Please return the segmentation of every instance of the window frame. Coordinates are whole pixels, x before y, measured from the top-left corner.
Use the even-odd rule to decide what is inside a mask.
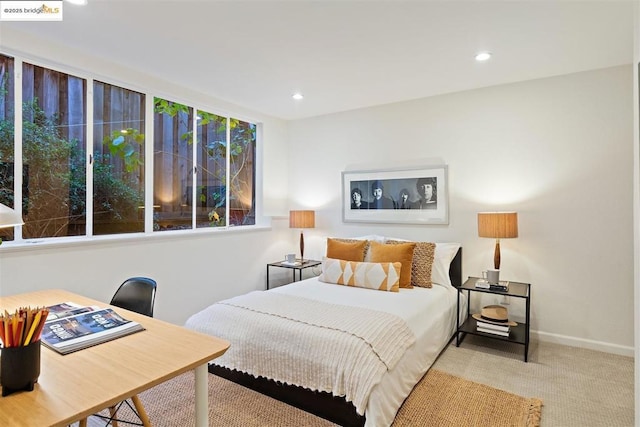
[[[55,71],[86,80],[86,160],[86,235],[24,239],[21,226],[14,227],[14,240],[3,242],[2,250],[12,249],[33,248],[35,244],[46,247],[76,245],[86,243],[109,243],[113,241],[185,237],[190,236],[207,236],[213,233],[243,232],[271,228],[262,217],[261,197],[262,149],[263,122],[243,115],[225,111],[214,104],[204,103],[200,100],[186,100],[181,96],[113,78],[99,75],[80,69],[63,65],[6,49],[0,49],[0,54],[14,59],[14,106],[21,106],[23,102],[22,83],[22,72],[23,62]],[[154,192],[154,98],[162,98],[187,105],[196,111],[203,110],[226,118],[227,124],[231,118],[254,124],[256,128],[255,151],[253,170],[255,224],[241,226],[229,225],[229,193],[226,194],[227,200],[225,205],[227,222],[225,226],[195,228],[195,214],[192,219],[193,223],[192,229],[166,230],[162,232],[153,231],[153,208]],[[108,84],[139,92],[145,96],[145,131],[144,164],[145,194],[144,231],[140,232],[94,235],[93,200],[93,159],[94,93],[93,89],[95,80]],[[14,173],[14,200],[22,200],[22,176],[23,162],[22,147],[23,143],[22,108],[14,108],[14,157],[16,165]],[[228,183],[230,158],[229,151],[225,159],[227,164],[226,177]],[[22,205],[15,205],[17,213],[22,213]],[[194,115],[194,133],[197,125],[196,113]],[[196,160],[194,151],[194,165]]]

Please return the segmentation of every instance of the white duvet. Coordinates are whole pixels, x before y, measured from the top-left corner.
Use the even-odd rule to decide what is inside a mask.
[[[281,294],[306,298],[332,304],[345,305],[390,313],[404,320],[415,336],[415,343],[409,347],[392,369],[387,371],[377,385],[373,387],[366,403],[366,426],[389,426],[393,421],[397,411],[414,386],[433,363],[455,331],[456,319],[457,290],[450,286],[435,285],[431,288],[400,289],[398,293],[380,291],[329,284],[311,278],[266,291]],[[191,317],[187,322],[187,327],[221,337],[221,326],[206,322],[205,310]],[[466,304],[459,311],[466,314]]]

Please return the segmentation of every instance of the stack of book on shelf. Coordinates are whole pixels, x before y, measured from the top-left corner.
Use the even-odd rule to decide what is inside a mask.
[[[510,325],[498,325],[493,323],[489,323],[480,321],[477,321],[477,330],[480,332],[508,337],[510,333]]]
[[[49,313],[42,332],[42,342],[45,346],[62,354],[66,354],[144,330],[143,326],[136,322],[125,319],[110,308],[102,308],[95,306],[81,306],[72,302],[65,302],[46,308]]]
[[[482,308],[481,313],[475,313],[471,316],[476,320],[476,328],[478,332],[502,336],[509,337],[512,326],[517,326],[517,323],[508,319],[508,313],[506,307],[499,305],[489,305]]]

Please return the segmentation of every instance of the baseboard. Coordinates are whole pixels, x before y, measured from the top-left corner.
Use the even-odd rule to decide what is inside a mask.
[[[634,357],[634,347],[630,346],[625,346],[603,342],[585,339],[562,335],[538,331],[531,330],[531,336],[536,338],[540,341],[553,343],[605,352],[630,357]]]

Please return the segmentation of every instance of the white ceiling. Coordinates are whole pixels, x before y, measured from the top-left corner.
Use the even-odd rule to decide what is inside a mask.
[[[291,1],[97,0],[89,0],[88,6],[80,7],[65,3],[63,22],[5,22],[1,24],[102,57],[256,111],[286,119],[295,119],[465,90],[632,63],[633,51],[633,1],[481,1],[402,1],[327,1]],[[489,50],[494,58],[482,64],[474,60],[475,52]],[[295,102],[290,96],[299,90],[306,96],[304,100]]]

